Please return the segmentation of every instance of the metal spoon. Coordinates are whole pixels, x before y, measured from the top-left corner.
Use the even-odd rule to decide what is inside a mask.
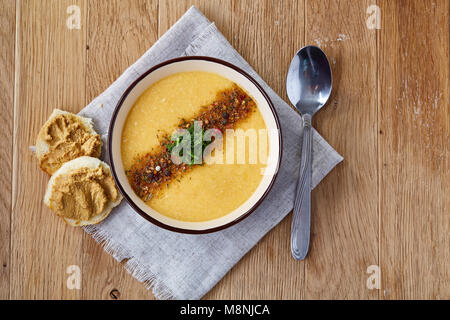
[[[303,260],[306,256],[308,251],[310,238],[310,205],[311,183],[311,160],[312,128],[311,123],[312,117],[326,102],[330,95],[332,87],[332,76],[329,62],[325,54],[320,48],[313,46],[306,46],[298,51],[291,62],[286,81],[287,94],[291,102],[300,112],[303,118],[303,138],[300,167],[300,174],[297,186],[296,196],[294,204],[291,239],[291,250],[293,257],[297,260]]]

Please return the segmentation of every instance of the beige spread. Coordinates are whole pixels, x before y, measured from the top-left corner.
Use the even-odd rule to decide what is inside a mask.
[[[99,134],[93,134],[82,122],[79,117],[71,114],[59,114],[49,119],[39,133],[38,140],[42,140],[48,144],[48,151],[43,154],[39,159],[40,167],[49,174],[53,174],[58,169],[66,162],[81,156],[86,156],[99,157],[101,149],[101,140]]]
[[[53,191],[50,197],[51,209],[58,215],[65,218],[80,220],[88,220],[103,212],[106,206],[109,202],[116,202],[120,197],[115,185],[113,178],[109,170],[106,170],[100,166],[95,168],[82,168],[68,172],[56,177],[53,187]]]

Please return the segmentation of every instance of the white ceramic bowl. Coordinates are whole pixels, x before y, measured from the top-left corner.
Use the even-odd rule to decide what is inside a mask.
[[[172,59],[152,67],[127,88],[117,105],[113,114],[108,135],[108,150],[113,175],[120,192],[135,211],[148,220],[157,225],[173,231],[188,233],[206,233],[221,230],[234,224],[246,217],[262,202],[272,186],[276,177],[281,159],[282,148],[280,126],[275,110],[268,96],[257,82],[245,72],[233,65],[224,61],[208,57],[193,56]],[[235,210],[226,215],[219,218],[202,222],[187,222],[173,219],[156,212],[138,197],[132,189],[126,176],[121,157],[121,139],[123,127],[128,114],[135,102],[147,88],[161,79],[176,73],[190,71],[201,71],[215,73],[232,81],[237,84],[252,96],[263,116],[267,129],[271,132],[276,132],[276,134],[269,134],[269,152],[268,163],[272,167],[271,173],[264,175],[258,187],[249,199]]]

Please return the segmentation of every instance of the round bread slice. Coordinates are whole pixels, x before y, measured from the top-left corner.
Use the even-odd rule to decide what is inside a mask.
[[[82,156],[63,164],[50,178],[44,198],[44,203],[56,214],[71,226],[82,226],[96,224],[100,222],[106,218],[114,207],[118,205],[123,198],[117,189],[111,174],[110,167],[104,162],[95,157]],[[91,215],[89,219],[84,219],[73,215],[77,212],[84,211],[90,206],[94,208],[100,207],[102,210]],[[98,180],[100,171],[103,178],[103,181]],[[87,182],[90,185],[83,185]]]
[[[66,162],[81,156],[99,157],[102,143],[100,137],[94,129],[92,119],[76,115],[59,109],[55,109],[38,134],[36,142],[36,153],[41,169],[51,175],[57,170]]]

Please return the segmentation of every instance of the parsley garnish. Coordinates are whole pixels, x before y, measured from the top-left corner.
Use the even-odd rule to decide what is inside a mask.
[[[190,136],[191,146],[188,151],[187,164],[191,165],[201,163],[203,153],[205,149],[212,141],[204,141],[204,136],[205,130],[201,129],[200,134],[194,135],[194,130],[195,124],[191,124],[187,130]],[[168,151],[171,152],[177,146],[183,144],[183,136],[179,136],[174,140],[170,140],[171,142],[166,145]],[[201,155],[196,155],[194,151],[201,144]],[[184,158],[184,161],[186,161],[183,155],[183,148],[179,154]]]

